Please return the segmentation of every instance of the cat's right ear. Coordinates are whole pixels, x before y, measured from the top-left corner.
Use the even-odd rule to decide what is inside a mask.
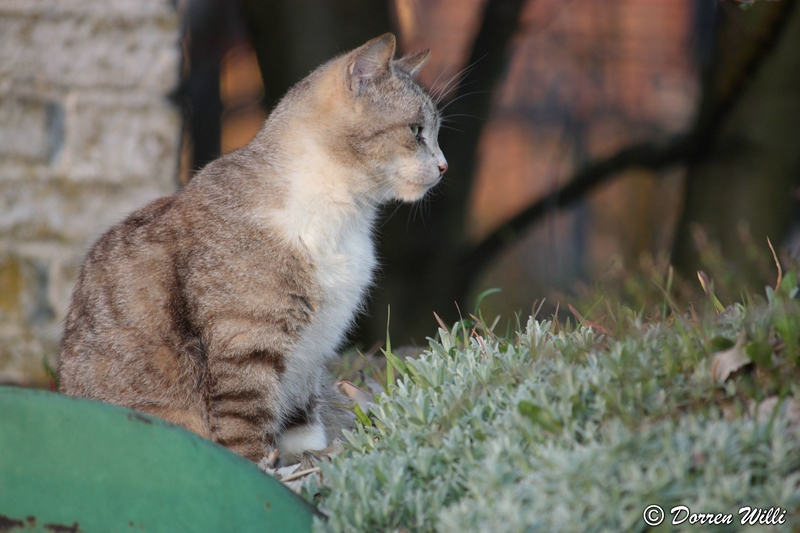
[[[416,78],[419,72],[428,60],[430,56],[430,49],[426,49],[419,52],[408,54],[397,60],[395,64],[411,75],[411,76]]]
[[[360,95],[366,85],[391,73],[390,62],[394,56],[396,45],[396,39],[393,34],[387,33],[368,42],[355,52],[348,66],[349,87],[356,95]]]

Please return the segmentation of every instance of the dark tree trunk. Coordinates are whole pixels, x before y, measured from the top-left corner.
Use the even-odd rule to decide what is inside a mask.
[[[192,153],[191,170],[196,171],[221,155],[221,116],[223,109],[220,93],[220,65],[222,57],[229,43],[231,19],[237,15],[230,4],[216,0],[190,2],[186,17],[186,27],[189,38],[188,52],[190,68],[187,79],[183,80],[181,89],[188,132],[192,141]]]
[[[466,212],[476,166],[477,146],[488,118],[495,89],[501,82],[510,55],[509,49],[525,0],[489,0],[484,9],[479,30],[474,41],[468,63],[469,68],[460,83],[461,88],[442,114],[457,117],[457,130],[441,129],[439,136],[440,145],[449,163],[449,170],[435,192],[420,205],[389,206],[379,229],[379,255],[383,266],[367,313],[360,322],[357,337],[367,342],[383,338],[386,328],[387,306],[392,305],[392,337],[402,344],[412,340],[421,343],[437,329],[433,311],[450,323],[459,318],[455,302],[460,297],[459,276],[463,251],[467,246],[465,228]]]
[[[800,44],[800,12],[794,0],[775,2],[760,2],[745,12],[732,2],[717,2],[718,18],[714,52],[703,80],[703,97],[698,121],[719,120],[719,110],[727,106],[718,133],[704,156],[690,162],[686,185],[684,211],[677,231],[673,260],[678,270],[686,276],[692,276],[702,265],[692,237],[693,228],[698,225],[708,229],[709,237],[719,242],[723,257],[747,269],[746,251],[739,237],[740,224],[747,224],[757,244],[767,253],[766,236],[778,243],[788,230],[792,205],[791,194],[800,173]]]
[[[252,36],[265,89],[265,107],[270,110],[291,86],[317,67],[338,54],[348,51],[379,35],[391,31],[389,0],[239,0],[244,18],[248,25]]]

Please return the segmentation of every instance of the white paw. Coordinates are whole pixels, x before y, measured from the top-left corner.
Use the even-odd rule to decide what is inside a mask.
[[[328,445],[324,427],[320,422],[315,424],[294,427],[287,430],[278,437],[277,442],[277,446],[280,450],[282,455],[301,455],[303,451],[314,450],[324,450]]]

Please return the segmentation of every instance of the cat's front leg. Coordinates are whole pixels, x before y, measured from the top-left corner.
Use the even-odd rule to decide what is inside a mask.
[[[320,415],[319,403],[320,401],[318,395],[313,395],[305,403],[293,406],[283,419],[282,426],[276,440],[276,444],[280,452],[279,460],[281,464],[287,465],[299,462],[304,451],[315,451],[324,449],[329,445],[324,423]]]
[[[209,423],[213,440],[252,461],[257,462],[274,450],[277,431],[280,426],[280,416],[278,410],[280,391],[280,379],[284,369],[283,355],[269,350],[254,350],[248,353],[235,356],[209,358],[210,387],[208,407]]]

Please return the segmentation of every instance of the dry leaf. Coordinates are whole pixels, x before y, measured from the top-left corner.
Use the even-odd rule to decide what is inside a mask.
[[[317,463],[323,460],[328,461],[343,450],[343,446],[341,440],[336,438],[331,445],[322,450],[314,451],[307,451],[303,453],[300,462],[294,464],[276,468],[275,466],[277,454],[273,457],[264,457],[258,464],[259,468],[267,474],[272,476],[280,480],[289,488],[300,495],[304,479],[311,475],[321,476],[320,469]]]
[[[735,345],[729,349],[715,354],[709,366],[709,372],[712,378],[720,383],[724,383],[733,372],[752,362],[745,351],[745,345],[746,333],[742,331]]]
[[[277,462],[280,452],[278,449],[274,449],[269,455],[264,457],[259,461],[258,466],[262,471],[269,473],[268,470],[273,470]]]
[[[335,438],[332,443],[326,448],[322,450],[314,451],[308,451],[303,454],[309,454],[313,456],[316,460],[324,460],[329,461],[333,457],[337,455],[343,451],[343,447],[342,442],[339,438]]]
[[[298,471],[304,470],[303,471],[311,469],[317,467],[317,461],[315,456],[309,451],[304,451],[301,457],[300,464]]]
[[[305,469],[303,467],[303,462],[277,468],[271,467],[267,465],[267,458],[264,458],[258,465],[261,470],[270,475],[283,482],[283,484],[293,491],[299,494],[301,491],[303,481],[308,475],[317,474],[320,469],[315,466]]]
[[[258,464],[259,468],[266,473],[278,479],[282,479],[291,475],[300,467],[300,463],[296,463],[291,465],[276,468],[268,465],[267,458],[263,458]]]
[[[779,400],[778,396],[771,396],[758,403],[752,400],[750,401],[748,406],[750,415],[759,423],[765,423],[769,422],[773,415],[776,406]],[[792,424],[796,425],[800,425],[800,402],[792,398],[788,398],[783,404],[781,408]]]
[[[359,406],[365,414],[369,412],[369,404],[374,402],[375,399],[373,395],[350,382],[345,380],[337,382],[338,389]]]

